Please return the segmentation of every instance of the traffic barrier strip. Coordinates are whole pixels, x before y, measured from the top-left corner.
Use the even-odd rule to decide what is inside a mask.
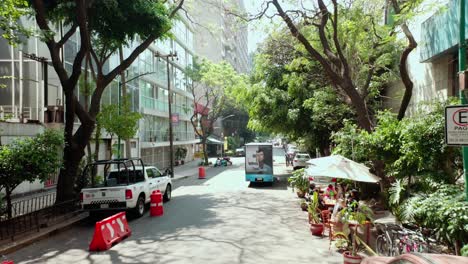
[[[89,246],[89,251],[102,251],[107,250],[115,244],[119,242],[123,239],[131,235],[131,231],[128,225],[125,212],[121,212],[97,222],[96,222],[94,235],[92,240]]]

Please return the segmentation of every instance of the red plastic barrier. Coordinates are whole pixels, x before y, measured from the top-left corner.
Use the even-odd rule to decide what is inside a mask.
[[[159,189],[158,191],[153,191],[153,192],[150,196],[150,216],[160,216],[164,214],[163,208],[162,195]]]
[[[131,235],[131,231],[128,225],[125,212],[121,212],[110,217],[104,219],[98,222],[96,222],[94,235],[92,240],[89,246],[89,251],[102,251],[107,250],[115,244],[119,242],[123,239]]]
[[[15,263],[11,260],[4,260],[4,262],[3,260],[1,264],[13,264]]]
[[[205,168],[203,167],[199,167],[199,179],[205,179],[206,175],[205,174]]]

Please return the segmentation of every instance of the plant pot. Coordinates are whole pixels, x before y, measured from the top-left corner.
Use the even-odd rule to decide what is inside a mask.
[[[310,230],[312,234],[313,235],[318,236],[322,236],[324,229],[324,227],[322,223],[317,224],[311,223],[310,224]]]
[[[343,254],[343,258],[344,262],[342,263],[347,264],[360,264],[362,261],[362,257],[358,255],[357,256],[353,256],[350,251],[345,251]]]
[[[184,165],[185,161],[184,163],[184,160],[182,160],[180,161],[181,165]]]
[[[298,191],[296,192],[298,197],[300,198],[304,198],[305,197],[305,193],[301,191]]]
[[[302,210],[303,211],[307,211],[308,207],[307,203],[304,203],[300,205],[300,206]]]

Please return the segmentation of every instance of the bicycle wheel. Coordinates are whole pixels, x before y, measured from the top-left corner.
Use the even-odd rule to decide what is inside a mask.
[[[391,256],[398,256],[402,254],[403,252],[404,254],[404,246],[401,242],[397,242],[393,247],[392,249],[392,253],[393,255]]]
[[[378,255],[383,256],[391,256],[390,253],[391,253],[390,248],[390,246],[385,236],[386,235],[379,235],[376,240],[376,250]]]

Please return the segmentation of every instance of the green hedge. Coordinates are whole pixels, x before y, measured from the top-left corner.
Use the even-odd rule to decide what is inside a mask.
[[[465,201],[464,192],[462,188],[456,185],[443,184],[438,186],[436,191],[420,198],[421,199],[411,199],[413,205],[410,207],[414,208],[414,213],[413,218],[418,223],[435,230],[438,239],[443,240],[454,246],[457,241],[460,245],[464,245],[468,244],[468,203]]]

